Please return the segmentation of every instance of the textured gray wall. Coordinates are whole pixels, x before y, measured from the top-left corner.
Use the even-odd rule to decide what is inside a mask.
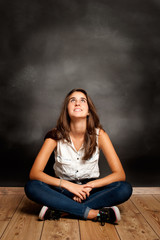
[[[46,1],[38,0],[13,0],[0,1],[0,46],[1,50],[0,59],[0,144],[1,163],[0,186],[23,186],[28,176],[29,171],[42,143],[45,133],[55,125],[63,99],[67,92],[76,87],[81,87],[87,90],[95,103],[103,126],[108,133],[126,170],[127,178],[134,186],[159,186],[160,181],[159,166],[160,153],[159,149],[160,139],[160,78],[160,2],[156,0],[123,0],[119,1],[103,0],[50,0]],[[103,177],[107,171],[108,167],[102,154],[100,165]]]

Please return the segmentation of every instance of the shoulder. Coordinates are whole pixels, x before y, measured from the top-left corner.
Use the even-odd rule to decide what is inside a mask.
[[[57,141],[54,139],[50,138],[46,138],[44,141],[44,144],[48,146],[57,146]]]
[[[108,134],[102,129],[99,129],[99,137],[98,138],[99,142],[98,140],[99,144],[99,148],[102,148],[104,145],[105,144],[109,141],[110,141]]]
[[[57,141],[53,139],[49,138],[47,138],[45,139],[40,151],[41,153],[48,154],[48,153],[51,154],[54,149],[55,149],[57,145]]]
[[[97,128],[96,131],[97,135],[98,133],[99,138],[103,137],[107,135],[108,136],[104,129],[102,128]]]
[[[55,134],[56,129],[55,128],[51,130],[47,132],[47,133],[44,138],[44,146],[48,148],[53,148],[51,147],[55,148],[57,146],[57,142],[56,133]]]
[[[99,133],[98,136],[99,134],[99,139],[100,139],[107,135],[108,136],[106,132],[102,129],[99,129]]]

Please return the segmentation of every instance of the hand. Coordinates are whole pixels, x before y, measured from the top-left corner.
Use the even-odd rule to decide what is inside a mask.
[[[88,184],[83,185],[85,188],[85,190],[88,198],[90,195],[90,191],[93,189],[91,185],[87,183]]]
[[[63,187],[67,189],[67,190],[71,192],[77,197],[79,198],[75,198],[76,200],[80,202],[80,198],[82,200],[85,200],[87,195],[88,196],[89,196],[89,192],[90,192],[92,188],[91,187],[89,184],[85,184],[83,185],[77,184],[67,181],[66,180],[63,184]]]
[[[79,203],[83,202],[82,201],[79,197],[75,196],[74,195],[73,200]]]
[[[90,192],[92,189],[92,187],[87,185],[86,187],[85,185],[86,194],[88,198],[90,194]],[[80,198],[76,196],[75,197],[74,195],[73,200],[78,202],[81,203],[82,202],[81,198]],[[84,185],[83,184],[83,186],[84,186]]]

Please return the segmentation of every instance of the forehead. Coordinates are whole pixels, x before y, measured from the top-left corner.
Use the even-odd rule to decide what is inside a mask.
[[[78,99],[82,98],[85,98],[86,100],[86,95],[84,93],[80,92],[76,92],[72,93],[69,97],[70,98],[78,98],[76,99],[80,98]]]

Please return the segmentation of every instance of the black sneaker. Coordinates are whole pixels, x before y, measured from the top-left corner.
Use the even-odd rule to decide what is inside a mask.
[[[39,220],[58,220],[61,216],[61,212],[56,210],[52,210],[46,206],[43,206],[39,214]]]
[[[107,223],[112,223],[112,224],[117,222],[121,220],[120,212],[118,208],[119,207],[114,206],[112,207],[105,207],[99,210],[99,216],[97,216],[97,221],[101,222],[101,225],[104,226],[106,222]]]

